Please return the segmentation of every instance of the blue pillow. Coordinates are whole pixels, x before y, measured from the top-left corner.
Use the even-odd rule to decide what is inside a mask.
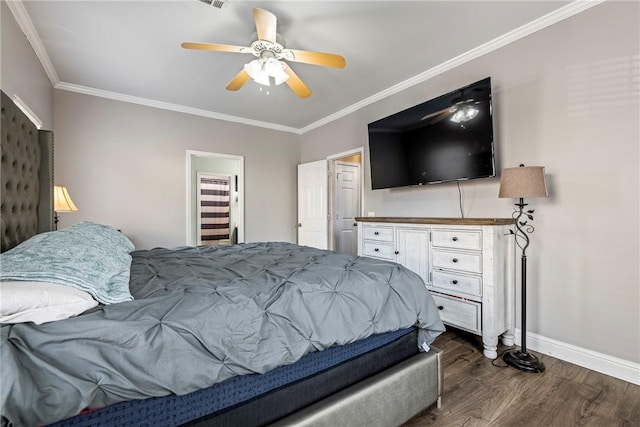
[[[46,281],[70,286],[88,292],[100,303],[108,304],[134,300],[129,291],[129,281],[131,261],[130,252],[134,250],[134,246],[126,236],[110,226],[88,222],[81,222],[67,229],[38,234],[10,250],[0,255],[0,280]]]

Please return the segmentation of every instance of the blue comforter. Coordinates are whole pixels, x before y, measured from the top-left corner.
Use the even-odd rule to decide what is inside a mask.
[[[130,290],[135,300],[102,306],[77,317],[39,325],[29,324],[3,325],[0,345],[2,361],[1,395],[3,420],[18,426],[47,424],[75,415],[85,408],[102,407],[119,401],[193,392],[235,375],[266,372],[278,366],[293,363],[307,353],[355,341],[371,335],[417,325],[420,343],[427,345],[444,330],[437,308],[419,276],[398,264],[366,258],[349,256],[287,243],[253,243],[224,247],[188,247],[173,249],[157,249],[132,252]]]

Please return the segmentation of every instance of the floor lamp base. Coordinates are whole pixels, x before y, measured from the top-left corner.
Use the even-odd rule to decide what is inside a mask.
[[[514,349],[504,353],[503,360],[509,365],[513,367],[524,371],[537,373],[541,373],[545,371],[545,367],[542,361],[541,361],[533,354]]]

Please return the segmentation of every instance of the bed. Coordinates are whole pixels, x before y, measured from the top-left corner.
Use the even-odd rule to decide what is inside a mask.
[[[50,306],[37,310],[35,319],[16,318],[5,320],[0,328],[2,425],[282,425],[397,425],[439,401],[442,389],[441,351],[428,346],[444,329],[433,301],[418,276],[397,264],[344,255],[283,242],[260,242],[221,247],[160,248],[135,251],[128,238],[108,225],[83,222],[64,230],[50,232],[37,228],[3,246],[1,278],[3,286],[9,283],[23,293],[25,282],[70,304],[64,313],[53,313]],[[37,222],[45,220],[51,211],[40,206]],[[11,223],[9,212],[2,211],[3,225]],[[3,121],[6,111],[3,95]]]

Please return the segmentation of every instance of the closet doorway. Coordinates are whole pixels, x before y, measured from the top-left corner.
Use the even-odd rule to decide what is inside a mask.
[[[187,150],[186,156],[187,186],[187,219],[186,244],[190,246],[205,245],[227,245],[244,242],[244,157],[240,156],[206,152]]]

